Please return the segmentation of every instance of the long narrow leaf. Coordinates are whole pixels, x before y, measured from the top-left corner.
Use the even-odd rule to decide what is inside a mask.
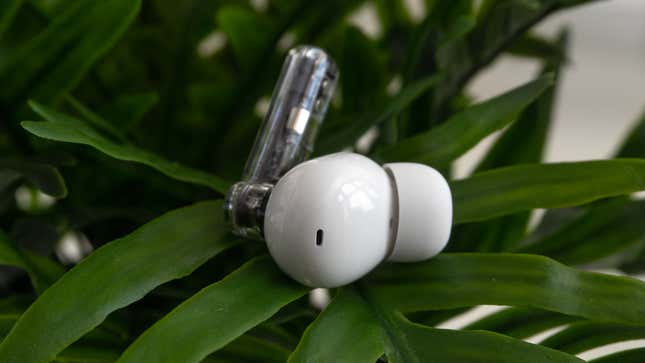
[[[505,305],[542,309],[595,320],[640,325],[645,325],[645,282],[630,278],[581,271],[573,269],[547,258],[533,255],[507,254],[443,254],[427,262],[415,264],[393,264],[377,270],[368,280],[379,300],[388,306],[406,311],[446,309],[484,304]]]
[[[151,167],[170,177],[186,182],[209,187],[221,193],[226,193],[229,184],[217,176],[169,161],[155,154],[128,144],[117,143],[103,136],[83,121],[57,112],[40,104],[32,103],[32,109],[48,121],[46,122],[26,121],[22,123],[23,128],[40,137],[56,141],[75,143],[91,146],[110,156],[120,160],[137,162]]]
[[[511,123],[522,110],[533,101],[553,83],[553,76],[547,75],[518,88],[484,102],[468,108],[449,119],[446,123],[421,134],[403,140],[397,144],[377,152],[375,158],[383,162],[392,161],[410,161],[421,162],[440,167],[445,166],[474,146],[485,137]]]
[[[419,80],[403,89],[380,109],[372,115],[347,122],[340,122],[335,125],[337,127],[323,128],[321,132],[321,141],[317,149],[317,153],[326,153],[339,150],[343,147],[350,146],[363,134],[371,127],[382,123],[404,110],[413,101],[433,87],[439,80],[441,76],[433,76]]]
[[[499,1],[490,1],[480,10],[477,25],[465,38],[459,39],[439,56],[440,71],[448,75],[437,88],[433,96],[433,120],[443,120],[449,111],[450,102],[459,94],[468,81],[482,69],[494,60],[528,29],[554,12],[566,8],[590,3],[596,0],[519,0]]]
[[[630,132],[627,138],[621,146],[618,151],[616,155],[617,157],[628,158],[641,158],[645,157],[645,112],[639,119],[636,124]]]
[[[525,339],[534,335],[552,328],[570,323],[581,319],[574,317],[549,311],[521,308],[509,308],[485,317],[464,327],[465,330],[487,330],[492,331],[520,339]]]
[[[289,359],[289,363],[305,362],[310,363],[342,362],[353,363],[374,363],[384,352],[381,328],[369,307],[361,297],[354,291],[347,289],[340,292],[318,318],[308,327],[296,348]]]
[[[579,265],[591,263],[624,251],[642,241],[645,234],[645,201],[633,201],[627,198],[616,198],[618,199],[595,205],[574,221],[559,229],[554,233],[538,240],[535,242],[517,249],[516,252],[538,254],[548,256],[568,265]]]
[[[82,0],[73,3],[40,34],[15,53],[4,68],[0,70],[0,83],[11,86],[0,89],[0,99],[7,105],[21,100],[28,96],[41,102],[48,103],[53,101],[76,86],[86,72],[122,35],[136,16],[141,4],[141,0],[109,0],[103,1]]]
[[[536,208],[557,208],[584,204],[601,198],[627,194],[645,189],[645,159],[617,159],[613,160],[547,164],[530,164],[498,169],[478,174],[466,179],[456,181],[451,183],[455,208],[454,223],[460,223],[487,219]]]
[[[547,90],[523,111],[518,120],[509,127],[495,143],[476,168],[475,172],[517,164],[528,163],[537,163],[541,161],[552,116],[553,106],[556,96],[561,63],[564,58],[559,57],[554,60],[547,61],[542,69],[541,74],[554,73],[556,81],[554,86]],[[532,211],[525,211],[490,221],[465,225],[454,230],[452,239],[456,246],[464,246],[469,250],[475,250],[479,252],[507,251],[518,244],[525,237],[530,217]],[[567,44],[568,34],[565,30],[560,36],[556,48],[564,54]]]
[[[21,5],[23,1],[21,0],[4,0],[0,5],[0,38],[7,28],[8,28]]]
[[[599,347],[609,344],[618,342],[645,338],[645,327],[629,325],[606,323],[584,322],[579,322],[572,325],[541,342],[540,344],[549,347],[573,354],[577,354]]]
[[[272,316],[283,306],[305,294],[307,290],[292,281],[277,269],[274,263],[268,258],[261,258],[250,262],[223,280],[204,289],[184,302],[141,335],[126,351],[119,360],[118,363],[161,362],[173,363],[178,362],[187,363],[198,362],[238,336]]]
[[[590,361],[590,363],[642,363],[645,358],[645,348],[638,348],[617,353],[609,355],[596,359]]]
[[[176,210],[154,220],[127,236],[112,242],[99,249],[67,273],[39,297],[22,316],[0,346],[0,361],[4,363],[47,363],[66,347],[101,323],[110,313],[135,301],[160,284],[187,275],[210,258],[234,244],[227,233],[228,229],[223,220],[221,202],[202,202],[189,207]]]
[[[479,331],[464,331],[448,330],[431,328],[409,322],[399,315],[383,324],[388,337],[387,354],[392,363],[456,362],[465,363],[480,363],[489,362],[510,363],[523,362],[529,360],[534,363],[583,362],[578,358],[561,352],[518,340],[491,332]]]

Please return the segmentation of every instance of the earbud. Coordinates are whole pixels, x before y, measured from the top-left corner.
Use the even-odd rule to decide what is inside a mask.
[[[452,199],[448,184],[440,173],[425,165],[409,163],[393,163],[380,166],[365,156],[351,153],[338,153],[307,161],[292,169],[278,181],[270,195],[265,211],[264,234],[271,255],[284,272],[303,284],[318,287],[334,287],[344,285],[359,279],[383,261],[408,262],[420,261],[433,257],[443,249],[449,239],[452,221]]]
[[[331,99],[338,75],[336,64],[322,49],[302,45],[290,51],[273,94],[271,105],[245,168],[244,180],[231,187],[224,205],[226,213],[235,234],[245,237],[265,240],[271,255],[283,271],[297,281],[312,287],[335,287],[350,283],[362,277],[383,261],[406,262],[420,261],[433,257],[443,249],[449,239],[452,221],[452,199],[448,184],[440,173],[425,165],[410,163],[393,163],[380,166],[365,156],[351,153],[338,153],[303,162],[312,150],[315,138]]]

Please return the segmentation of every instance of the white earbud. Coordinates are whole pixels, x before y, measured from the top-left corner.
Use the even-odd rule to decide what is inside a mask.
[[[332,59],[321,48],[301,46],[290,50],[273,94],[271,105],[245,168],[244,179],[230,188],[224,206],[234,234],[249,238],[264,239],[272,256],[283,271],[299,282],[314,287],[335,287],[350,283],[362,277],[384,260],[403,262],[419,261],[435,256],[445,247],[450,235],[452,216],[452,200],[448,182],[435,170],[422,164],[396,163],[380,166],[366,157],[350,153],[339,153],[303,162],[313,148],[314,141],[331,99],[338,76],[338,70]]]
[[[452,221],[452,199],[448,183],[437,171],[425,165],[409,163],[396,163],[380,166],[366,157],[351,153],[339,153],[307,161],[293,168],[276,183],[266,205],[264,224],[264,234],[270,253],[283,271],[299,282],[313,287],[334,287],[344,285],[361,278],[384,260],[403,262],[421,261],[433,257],[443,249],[449,239]]]

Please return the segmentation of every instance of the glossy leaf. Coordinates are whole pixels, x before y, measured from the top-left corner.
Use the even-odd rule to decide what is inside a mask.
[[[446,61],[440,69],[446,76],[433,95],[433,120],[443,120],[450,110],[450,104],[472,77],[489,64],[502,52],[507,49],[528,29],[556,11],[570,7],[591,3],[596,0],[517,0],[499,1],[493,0],[483,4],[479,11],[477,25],[467,36],[451,46],[452,52],[447,52],[442,56]]]
[[[645,201],[633,201],[626,198],[618,198],[618,199],[596,205],[574,221],[559,229],[554,233],[525,246],[518,248],[516,252],[539,254],[548,256],[570,265],[577,265],[586,264],[612,256],[631,247],[635,244],[641,242],[645,233],[645,226],[643,222],[645,218]]]
[[[507,51],[514,56],[532,58],[536,58],[554,62],[561,62],[566,60],[567,56],[561,47],[551,41],[536,34],[531,34],[529,33],[515,40]]]
[[[439,167],[445,166],[474,146],[484,138],[493,132],[502,128],[515,120],[516,116],[552,84],[553,80],[551,76],[544,76],[523,86],[484,102],[468,108],[452,117],[444,124],[425,132],[404,140],[391,147],[385,148],[375,154],[376,159],[384,162],[395,161],[407,161],[420,162]]]
[[[120,351],[114,348],[110,348],[92,345],[85,345],[79,344],[77,345],[72,345],[59,354],[56,358],[55,362],[68,363],[111,363],[118,359]]]
[[[639,158],[645,158],[645,114],[643,114],[637,122],[635,126],[631,129],[626,140],[624,142],[620,147],[617,153],[616,157]]]
[[[350,289],[344,289],[335,297],[331,303],[306,330],[297,347],[289,358],[289,363],[305,362],[309,363],[322,362],[372,363],[377,360],[384,352],[381,328],[369,306],[365,302],[356,292]]]
[[[448,330],[431,328],[408,322],[400,316],[396,316],[385,324],[389,343],[386,350],[391,363],[451,362],[478,363],[490,362],[511,363],[526,361],[550,363],[559,362],[582,362],[582,360],[564,353],[490,332],[480,331],[466,331]]]
[[[110,313],[139,299],[158,285],[186,275],[210,258],[233,244],[223,220],[221,202],[203,202],[170,212],[150,222],[131,234],[108,244],[96,251],[68,272],[35,301],[22,316],[0,346],[0,360],[4,363],[42,363],[49,362],[66,347],[102,322]],[[50,335],[50,331],[65,332],[65,334]]]
[[[522,112],[519,119],[508,128],[494,144],[476,168],[476,172],[517,164],[541,162],[547,137],[552,118],[554,104],[557,94],[558,84],[564,59],[563,57],[548,59],[544,62],[541,75],[552,74],[554,78],[554,86],[547,89],[532,103]],[[569,36],[566,30],[559,35],[555,47],[562,54],[566,54]]]
[[[109,0],[98,2],[90,0],[81,0],[73,3],[42,32],[18,50],[0,71],[0,84],[11,84],[11,87],[4,87],[0,92],[0,98],[6,105],[27,97],[46,103],[51,102],[75,87],[88,70],[122,35],[137,15],[141,4],[141,0]]]
[[[28,131],[40,137],[56,141],[75,143],[91,146],[110,156],[120,160],[137,162],[151,167],[175,179],[186,182],[209,187],[221,193],[225,193],[228,189],[228,183],[217,177],[208,173],[190,168],[164,159],[157,155],[129,144],[117,143],[105,137],[81,120],[62,114],[37,103],[32,103],[32,108],[41,116],[47,120],[46,122],[25,121],[21,125]]]
[[[0,158],[0,170],[9,170],[23,177],[44,193],[56,198],[64,198],[67,194],[67,189],[62,176],[56,168],[48,164],[22,159],[6,159]],[[9,175],[8,176],[13,179],[13,176]]]
[[[275,363],[285,363],[291,351],[272,340],[273,336],[269,335],[266,339],[259,338],[248,334],[244,334],[210,356],[211,358],[216,357],[219,359],[229,359],[233,361],[237,360],[241,361]]]
[[[155,362],[199,362],[207,356],[246,331],[272,316],[283,306],[305,294],[307,289],[296,284],[282,273],[270,258],[261,258],[248,263],[224,279],[204,289],[194,296],[184,302],[146,331],[126,350],[118,362],[121,363],[150,361]]]
[[[645,358],[645,348],[637,348],[639,349],[634,349],[616,353],[609,355],[596,359],[589,361],[592,363],[641,363]]]
[[[611,160],[546,164],[529,164],[497,169],[477,174],[469,178],[452,182],[451,186],[453,194],[454,210],[454,223],[460,223],[487,219],[536,208],[557,208],[584,204],[602,198],[627,194],[645,189],[645,160],[637,159],[617,159]]]
[[[580,320],[579,318],[574,317],[549,311],[523,308],[508,308],[485,317],[464,327],[465,330],[487,330],[499,333],[520,339],[525,339],[544,331],[563,325]]]
[[[21,5],[23,1],[21,0],[4,0],[0,5],[0,38],[5,30],[10,26],[12,21],[14,17]]]
[[[447,309],[484,304],[513,306],[542,309],[569,315],[597,320],[631,324],[645,325],[645,306],[641,303],[645,297],[645,283],[635,279],[581,271],[573,269],[547,258],[533,255],[509,254],[443,254],[429,261],[421,263],[388,265],[376,270],[368,279],[369,283],[378,299],[388,306],[405,311],[413,311]]]
[[[414,100],[436,84],[440,78],[439,76],[434,76],[419,80],[400,91],[395,97],[384,104],[382,108],[369,117],[364,117],[353,120],[349,122],[338,123],[335,128],[322,129],[320,142],[316,149],[317,153],[324,154],[330,152],[337,151],[347,146],[353,145],[356,140],[367,131],[370,127],[381,124],[402,111]]]
[[[571,325],[556,334],[549,337],[539,344],[573,354],[578,354],[602,346],[623,341],[641,339],[645,338],[645,327],[639,326],[607,323],[585,322],[579,322]]]
[[[517,164],[530,163],[536,163],[541,161],[551,120],[558,82],[562,57],[546,61],[541,73],[546,74],[551,73],[555,74],[556,84],[543,93],[522,112],[518,120],[507,128],[494,144],[477,166],[475,172]],[[531,214],[531,210],[503,217],[496,220],[460,226],[453,233],[452,243],[455,248],[461,245],[465,247],[464,250],[475,250],[479,252],[507,251],[517,245],[526,235]],[[564,54],[568,39],[568,34],[565,30],[559,37],[557,44],[557,49]]]

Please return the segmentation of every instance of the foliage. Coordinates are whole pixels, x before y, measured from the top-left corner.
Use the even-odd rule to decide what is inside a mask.
[[[0,363],[105,362],[579,362],[575,354],[606,344],[645,337],[645,282],[583,270],[590,265],[640,272],[645,271],[645,207],[629,194],[645,189],[645,118],[637,124],[613,159],[553,164],[541,163],[562,68],[567,64],[568,32],[549,40],[529,32],[535,24],[557,11],[594,2],[590,0],[545,0],[425,1],[426,13],[422,21],[413,21],[402,0],[340,1],[273,0],[263,9],[238,1],[192,0],[180,2],[164,0],[4,0],[0,6],[0,280]],[[455,226],[448,252],[424,263],[383,265],[357,283],[331,291],[331,304],[321,313],[308,302],[307,289],[284,276],[271,261],[263,244],[233,238],[223,217],[221,197],[240,174],[261,120],[255,104],[270,93],[289,42],[317,44],[329,50],[341,68],[340,91],[321,130],[316,155],[351,148],[366,131],[376,129],[378,137],[364,153],[379,161],[415,161],[438,167],[449,177],[453,161],[497,130],[501,135],[470,177],[451,181],[455,211]],[[491,99],[474,102],[468,93],[468,81],[503,54],[528,57],[544,65],[534,80]],[[512,306],[457,330],[437,329],[436,324],[481,303]],[[60,243],[69,232],[86,236],[96,250],[73,266],[63,264]],[[349,22],[349,14],[368,3],[376,9],[383,30],[371,37]],[[645,350],[637,349],[603,358],[598,362],[644,361]],[[562,324],[567,327],[537,346],[521,340]],[[531,210],[550,209],[536,227],[528,228]],[[43,193],[56,199],[54,205],[38,205]],[[26,187],[28,204],[19,202]]]

